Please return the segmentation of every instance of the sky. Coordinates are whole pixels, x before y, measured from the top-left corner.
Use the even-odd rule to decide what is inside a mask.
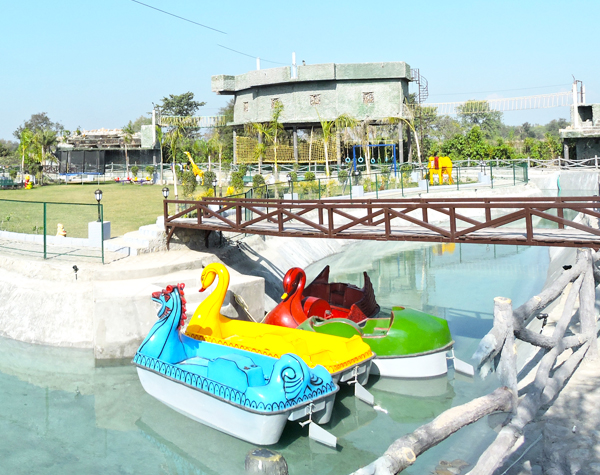
[[[197,23],[191,23],[129,0],[0,0],[0,139],[14,140],[13,131],[33,114],[43,112],[69,129],[119,128],[149,111],[167,95],[193,92],[196,100],[208,102],[198,115],[215,115],[231,96],[219,96],[211,91],[211,75],[241,74],[256,68],[256,56],[260,56],[262,69],[290,64],[294,51],[298,63],[355,63],[403,60],[429,80],[429,102],[451,102],[463,100],[535,95],[569,90],[574,77],[585,84],[588,103],[600,102],[600,63],[597,51],[597,22],[600,17],[600,1],[463,0],[380,0],[372,3],[361,0],[246,1],[142,0],[146,4]],[[569,110],[565,107],[504,113],[504,122],[513,125],[527,122],[544,124],[553,119],[569,118]]]

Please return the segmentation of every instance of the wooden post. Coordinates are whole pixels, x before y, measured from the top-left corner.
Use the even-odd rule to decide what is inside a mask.
[[[593,275],[593,270],[590,265],[586,271],[583,279],[582,286],[579,297],[580,301],[580,308],[579,308],[581,323],[581,332],[585,338],[590,342],[590,347],[586,355],[586,360],[593,361],[598,358],[598,347],[596,333],[595,298],[595,283]],[[589,250],[583,251],[589,254]]]

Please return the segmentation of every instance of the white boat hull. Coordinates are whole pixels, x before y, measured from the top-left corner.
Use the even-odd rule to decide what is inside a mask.
[[[262,413],[227,402],[202,391],[190,387],[138,366],[137,370],[140,381],[146,392],[174,410],[194,420],[238,438],[257,445],[271,445],[277,443],[288,419],[294,421],[307,418],[312,409],[312,419],[318,423],[327,423],[331,417],[335,393],[313,402],[311,410],[311,404],[307,404],[284,411],[269,413]]]
[[[428,378],[443,375],[448,372],[447,354],[447,349],[438,352],[415,356],[381,358],[377,357],[373,360],[373,364],[371,370],[371,374],[383,377],[404,378]]]
[[[340,372],[332,374],[332,381],[337,384],[355,381],[364,386],[368,380],[369,376],[372,372],[374,358],[370,358]]]

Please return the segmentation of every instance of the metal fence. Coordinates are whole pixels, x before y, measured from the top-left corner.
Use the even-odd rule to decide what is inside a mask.
[[[0,199],[0,248],[22,254],[32,254],[41,256],[45,259],[62,256],[99,258],[104,264],[104,226],[99,224],[103,222],[103,205],[74,203],[41,202]]]

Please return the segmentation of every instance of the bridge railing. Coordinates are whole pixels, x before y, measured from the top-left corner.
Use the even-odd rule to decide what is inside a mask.
[[[547,197],[525,198],[367,199],[363,198],[350,200],[337,198],[326,200],[208,198],[198,201],[165,200],[165,224],[168,241],[177,227],[251,234],[348,239],[393,240],[439,242],[469,242],[528,245],[600,247],[600,231],[588,225],[576,215],[599,218],[600,196],[551,198]],[[176,203],[182,210],[173,215],[168,214],[169,203]]]

